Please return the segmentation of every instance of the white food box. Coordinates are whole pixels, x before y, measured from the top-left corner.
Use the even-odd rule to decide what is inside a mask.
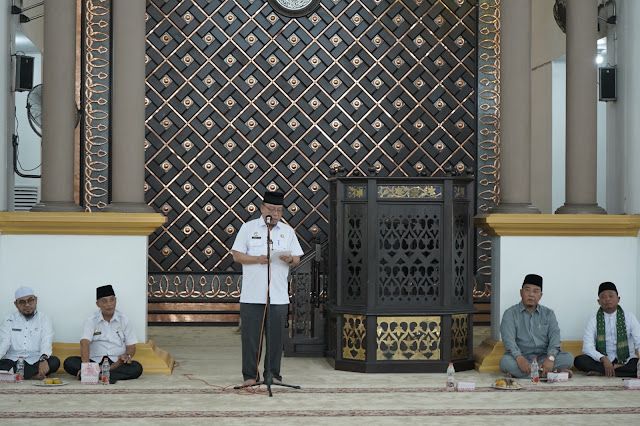
[[[13,368],[11,368],[11,369],[7,371],[3,370],[0,370],[0,383],[14,383],[15,381],[15,376]]]
[[[99,379],[100,367],[98,363],[89,362],[91,363],[82,363],[81,368],[81,384],[99,384]]]
[[[475,391],[475,382],[458,381],[457,386],[457,391],[462,392],[470,392]]]
[[[570,379],[569,378],[568,372],[560,372],[556,373],[554,372],[550,372],[548,373],[547,374],[547,382],[566,382]]]
[[[624,382],[624,387],[628,389],[640,389],[640,379],[625,379]]]

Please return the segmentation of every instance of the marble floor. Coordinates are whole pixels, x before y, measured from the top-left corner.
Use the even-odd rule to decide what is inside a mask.
[[[273,386],[273,398],[268,398],[263,387],[254,392],[235,391],[231,388],[241,381],[240,338],[234,327],[149,327],[149,338],[173,356],[177,364],[172,375],[143,375],[140,379],[120,382],[112,386],[86,386],[60,371],[56,376],[68,381],[68,385],[54,388],[41,388],[29,382],[21,384],[0,384],[0,421],[3,425],[22,424],[192,424],[248,424],[256,421],[265,425],[397,424],[401,421],[452,425],[534,423],[557,422],[586,425],[619,422],[635,424],[640,414],[640,390],[624,390],[622,380],[614,378],[596,378],[577,373],[569,382],[531,386],[525,381],[522,391],[493,390],[490,386],[500,373],[456,372],[456,379],[476,382],[476,392],[444,392],[445,373],[369,374],[336,371],[322,358],[284,358],[282,371],[285,382],[302,386],[300,391]],[[475,333],[477,344],[486,334],[486,329],[478,329]]]

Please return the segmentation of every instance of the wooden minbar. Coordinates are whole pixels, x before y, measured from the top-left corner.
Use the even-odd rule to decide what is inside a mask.
[[[456,370],[473,369],[473,303],[474,237],[473,228],[474,202],[473,179],[468,177],[420,178],[335,177],[330,179],[329,244],[329,274],[326,299],[328,359],[335,369],[362,372],[445,372],[449,362],[453,362]]]

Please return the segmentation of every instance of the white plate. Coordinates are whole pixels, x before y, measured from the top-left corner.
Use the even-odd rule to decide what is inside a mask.
[[[65,380],[61,380],[61,383],[57,384],[45,384],[43,379],[39,381],[34,381],[33,384],[34,386],[47,387],[57,387],[66,385],[69,383]]]
[[[494,382],[493,384],[492,382],[491,387],[495,389],[508,390],[516,390],[525,389],[523,388],[525,387],[518,383],[514,383],[515,386],[518,386],[516,387],[508,387],[496,386]]]

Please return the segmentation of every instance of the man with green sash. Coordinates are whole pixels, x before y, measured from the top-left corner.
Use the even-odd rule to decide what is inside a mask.
[[[590,318],[585,328],[583,340],[583,354],[575,357],[575,367],[591,376],[624,377],[636,377],[638,358],[635,357],[635,349],[640,346],[640,324],[634,313],[624,311],[619,305],[620,298],[615,285],[610,282],[603,282],[598,289],[598,303],[600,307],[595,315]]]

